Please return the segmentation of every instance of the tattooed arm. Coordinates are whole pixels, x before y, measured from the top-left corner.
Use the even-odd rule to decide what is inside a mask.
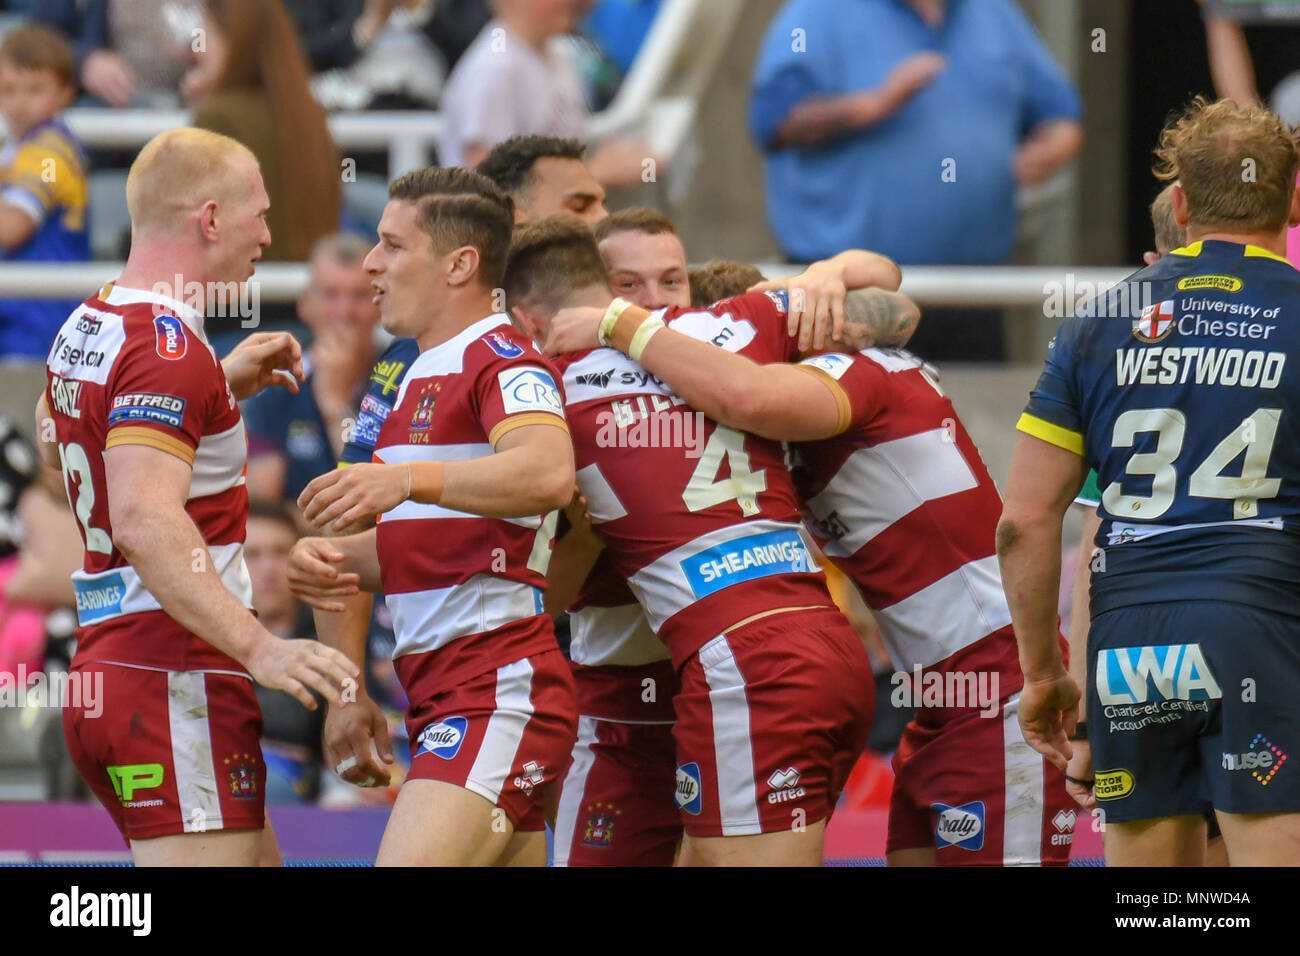
[[[828,348],[838,351],[851,352],[874,346],[903,346],[911,337],[920,321],[920,308],[908,297],[900,293],[874,288],[852,290],[846,295],[844,305],[844,325],[841,340],[829,343]]]

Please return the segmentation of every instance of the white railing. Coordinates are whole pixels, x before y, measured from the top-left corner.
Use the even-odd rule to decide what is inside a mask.
[[[689,110],[689,120],[668,123],[650,121],[670,109],[675,115],[682,113],[677,97],[665,95],[668,87],[682,79],[674,70],[682,51],[692,43],[692,27],[709,0],[666,0],[636,60],[608,109],[590,117],[589,132],[593,142],[613,134],[635,132],[647,134],[652,149],[664,156],[676,155],[688,133],[694,110]],[[327,117],[335,143],[344,151],[352,149],[382,149],[388,153],[390,179],[426,164],[441,135],[442,121],[437,111],[365,111],[336,113]],[[157,134],[190,122],[193,114],[186,110],[79,108],[66,111],[64,117],[76,135],[88,146],[126,149],[138,147]],[[712,56],[691,57],[686,61],[692,71],[711,70],[721,53],[716,50]]]
[[[1130,275],[1135,268],[1094,268],[1001,266],[993,267],[905,267],[902,291],[924,306],[1041,306],[1053,296],[1067,308]],[[94,262],[77,264],[52,264],[0,263],[0,298],[36,298],[81,299],[121,273],[122,262]],[[289,302],[295,300],[308,281],[309,269],[303,264],[270,263],[259,266],[255,277],[261,302]],[[791,275],[798,268],[789,264],[761,263],[757,267],[769,278]]]

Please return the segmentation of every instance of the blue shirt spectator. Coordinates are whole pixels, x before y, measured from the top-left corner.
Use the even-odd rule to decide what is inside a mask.
[[[905,264],[983,264],[1001,262],[1012,250],[1016,233],[1016,184],[1044,181],[1079,149],[1081,102],[1027,19],[1011,0],[791,0],[779,11],[764,37],[757,66],[749,117],[751,133],[766,153],[768,219],[786,255],[796,261],[813,261],[849,247],[871,248]]]
[[[624,75],[629,71],[660,9],[662,0],[598,0],[584,22],[583,31],[594,40]]]
[[[335,468],[335,458],[326,431],[326,425],[314,395],[310,357],[306,355],[303,360],[307,377],[297,394],[281,388],[265,389],[246,401],[242,409],[248,436],[250,459],[267,454],[282,455],[286,466],[282,497],[295,500],[310,480]]]

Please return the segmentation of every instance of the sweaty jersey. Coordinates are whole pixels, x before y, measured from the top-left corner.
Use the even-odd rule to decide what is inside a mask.
[[[477,654],[468,670],[452,651],[440,659],[462,679],[556,647],[552,627],[533,627],[543,607],[546,568],[558,513],[515,519],[488,518],[408,499],[379,517],[377,543],[383,589],[396,632],[395,656],[441,650],[464,638],[504,629],[488,654]],[[461,461],[489,456],[500,438],[516,427],[539,424],[565,427],[563,401],[550,364],[499,314],[476,322],[451,339],[421,353],[407,371],[373,454],[376,461],[393,464],[421,461]]]
[[[832,605],[825,581],[802,535],[797,500],[782,445],[722,426],[689,408],[671,389],[625,356],[609,348],[569,356],[563,365],[569,417],[573,426],[578,479],[614,569],[627,580],[678,668],[702,645],[744,618],[785,607],[818,607]],[[668,310],[663,316],[674,328],[762,362],[786,360],[794,347],[785,332],[785,295],[754,293],[719,302],[707,310]]]
[[[900,350],[872,348],[854,355],[824,354],[808,358],[799,364],[823,378],[836,394],[847,430],[829,439],[798,444],[795,474],[809,527],[827,555],[853,579],[876,617],[896,669],[905,671],[938,663],[1011,623],[995,552],[995,529],[1002,512],[1002,500],[972,440],[958,418],[955,409],[919,358]]]
[[[104,451],[122,445],[145,445],[181,459],[193,467],[185,509],[197,527],[225,586],[248,607],[252,604],[251,581],[242,555],[249,501],[245,486],[246,438],[238,407],[219,362],[203,335],[202,317],[182,303],[155,293],[109,285],[78,307],[62,325],[48,354],[46,401],[54,422],[66,491],[79,524],[85,551],[83,569],[73,574],[79,624],[77,658],[82,661],[107,661],[168,670],[224,670],[244,673],[240,665],[169,617],[113,542],[104,461]],[[134,491],[147,498],[152,492],[145,486]]]
[[[1097,470],[1101,494],[1099,544],[1105,549],[1105,572],[1092,575],[1093,616],[1116,607],[1212,597],[1300,616],[1300,381],[1294,358],[1300,346],[1300,273],[1281,257],[1257,247],[1219,241],[1197,241],[1140,270],[1093,305],[1088,315],[1066,319],[1053,341],[1045,367],[1018,426],[1022,431],[1082,456]]]

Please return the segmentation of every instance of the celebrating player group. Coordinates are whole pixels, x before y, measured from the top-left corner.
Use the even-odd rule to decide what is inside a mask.
[[[1207,811],[1218,814],[1232,863],[1300,859],[1300,790],[1284,767],[1264,782],[1227,756],[1294,749],[1300,729],[1296,527],[1296,377],[1285,367],[1300,276],[1277,254],[1288,223],[1300,222],[1295,145],[1260,110],[1201,104],[1167,132],[1162,156],[1187,244],[1134,276],[1162,300],[1139,316],[1096,308],[1064,324],[1023,419],[1005,504],[933,368],[902,349],[921,318],[887,257],[852,249],[777,281],[730,263],[693,273],[671,222],[649,209],[609,214],[574,141],[522,136],[497,146],[476,169],[423,168],[394,180],[367,267],[384,328],[396,337],[362,402],[340,467],[308,483],[297,503],[320,535],[298,541],[288,574],[295,594],[314,609],[319,641],[281,641],[256,623],[243,556],[246,446],[236,399],[302,380],[299,345],[287,334],[257,333],[220,361],[203,334],[204,303],[181,290],[247,280],[267,243],[265,190],[252,155],[226,137],[184,128],[163,134],[143,149],[128,179],[133,248],[121,277],[73,311],[51,351],[37,422],[55,424],[42,456],[61,471],[85,539],[86,565],[76,576],[81,637],[73,668],[105,675],[104,717],[65,708],[65,732],[77,765],[143,864],[277,864],[280,855],[265,813],[254,680],[327,705],[324,748],[330,768],[359,787],[388,782],[393,759],[386,721],[360,681],[372,592],[391,609],[411,760],[377,854],[378,865],[546,865],[549,822],[555,865],[821,865],[826,826],[871,728],[875,680],[862,638],[833,600],[823,563],[832,563],[870,606],[895,669],[993,693],[925,701],[898,743],[886,849],[890,865],[1065,865],[1077,800],[1107,810],[1106,854],[1116,862],[1199,863]],[[1061,519],[1091,464],[1099,473],[1105,572],[1095,574],[1084,690],[1057,621]],[[1239,300],[1271,310],[1266,341],[1222,343],[1183,311],[1225,309]],[[1223,180],[1226,125],[1261,164],[1252,192]],[[568,657],[558,647],[552,618],[569,613]],[[227,787],[229,774],[251,774],[255,787]],[[1246,677],[1259,695],[1238,703]]]

